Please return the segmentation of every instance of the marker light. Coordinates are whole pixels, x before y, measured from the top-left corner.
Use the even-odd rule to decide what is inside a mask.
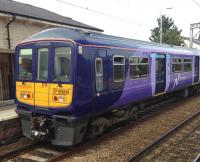
[[[30,94],[27,94],[27,98],[30,98]]]
[[[57,96],[54,96],[54,101],[57,101],[58,100]]]

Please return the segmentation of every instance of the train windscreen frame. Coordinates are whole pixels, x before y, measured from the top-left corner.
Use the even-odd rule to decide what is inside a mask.
[[[20,49],[19,53],[18,62],[19,67],[17,68],[19,68],[18,71],[18,79],[21,80],[31,80],[32,78],[33,71],[32,66],[32,60],[33,50],[30,48],[26,48],[28,49]]]
[[[69,82],[71,79],[71,55],[72,51],[71,47],[66,47],[66,46],[64,47],[56,47],[54,51],[55,51],[54,58],[54,64],[53,77],[53,81],[56,82]]]

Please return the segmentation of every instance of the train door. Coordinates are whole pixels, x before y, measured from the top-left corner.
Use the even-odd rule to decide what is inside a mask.
[[[98,109],[101,104],[102,106],[102,103],[105,103],[106,106],[106,97],[108,90],[108,82],[107,73],[108,69],[107,64],[107,50],[101,49],[99,51],[98,49],[98,54],[94,59],[94,70],[95,76],[94,74],[95,86],[95,91],[96,97],[95,108]]]
[[[106,50],[102,50],[102,49],[98,51],[98,56],[95,57],[94,63],[95,69],[94,67],[95,71],[95,90],[97,94],[97,96],[103,94],[106,90],[107,92],[107,64],[106,66],[107,58],[107,54]]]
[[[199,79],[199,56],[195,56],[194,63],[194,83],[197,83]]]
[[[166,81],[166,55],[164,54],[156,54],[155,67],[155,71],[156,73],[155,78],[156,76],[155,81],[155,94],[163,93],[165,91]]]
[[[36,73],[35,90],[35,106],[49,107],[49,85],[47,81],[48,81],[48,76],[49,62],[48,64],[49,56],[49,49],[46,47],[41,47],[37,48],[37,54]]]

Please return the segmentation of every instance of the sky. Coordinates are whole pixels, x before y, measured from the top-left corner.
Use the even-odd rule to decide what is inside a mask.
[[[171,17],[175,22],[179,29],[182,29],[182,36],[189,37],[191,23],[196,23],[200,22],[200,5],[197,5],[194,1],[200,4],[200,0],[14,0],[16,1],[40,7],[59,14],[64,16],[69,17],[75,20],[98,28],[103,29],[105,34],[119,36],[148,41],[151,34],[151,29],[157,26],[157,19],[161,14]],[[69,3],[80,6],[83,8],[76,7],[66,3]],[[94,12],[89,11],[91,10],[98,11]],[[98,12],[102,14],[96,13]]]

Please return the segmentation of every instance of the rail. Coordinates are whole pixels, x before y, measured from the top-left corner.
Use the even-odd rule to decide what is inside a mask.
[[[199,111],[195,113],[194,113],[183,121],[173,128],[168,131],[162,135],[157,139],[154,141],[149,145],[137,153],[128,158],[125,162],[131,162],[141,159],[144,155],[145,154],[149,152],[158,144],[162,141],[169,136],[173,134],[179,129],[184,126],[189,122],[195,118],[196,117],[200,115],[200,111]]]
[[[24,146],[20,148],[14,150],[1,154],[0,153],[0,158],[1,160],[5,159],[9,157],[13,157],[20,153],[21,152],[29,150],[41,144],[37,143],[39,142],[35,143],[33,143],[29,145]]]
[[[200,153],[199,153],[196,158],[195,158],[193,162],[199,162],[200,160]]]

